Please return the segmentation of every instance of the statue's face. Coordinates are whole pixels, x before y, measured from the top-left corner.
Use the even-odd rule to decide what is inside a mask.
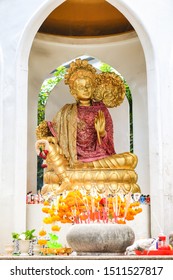
[[[86,78],[79,78],[74,81],[73,90],[74,95],[77,100],[88,100],[92,99],[93,91],[93,85],[91,79],[88,77],[84,77]]]

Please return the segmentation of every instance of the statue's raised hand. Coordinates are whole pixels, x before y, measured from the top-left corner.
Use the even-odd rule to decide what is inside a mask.
[[[95,127],[97,134],[97,138],[100,145],[101,143],[101,138],[105,136],[106,131],[105,130],[105,117],[103,111],[99,110],[97,115],[95,119]]]

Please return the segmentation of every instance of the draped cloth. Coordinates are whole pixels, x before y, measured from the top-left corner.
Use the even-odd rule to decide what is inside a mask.
[[[101,102],[96,102],[89,106],[79,106],[75,103],[76,104],[66,104],[55,116],[52,122],[51,126],[53,130],[53,134],[57,137],[59,145],[61,148],[63,153],[68,160],[71,166],[75,165],[78,161],[83,162],[92,162],[109,156],[115,154],[113,139],[113,125],[111,117],[109,112],[105,105]],[[106,123],[105,127],[106,131],[106,135],[102,139],[100,144],[98,143],[96,129],[95,131],[94,122],[95,118],[97,115],[99,110],[103,111],[105,118]]]
[[[53,119],[52,124],[52,126],[55,132],[56,136],[58,140],[58,143],[61,148],[63,153],[68,160],[71,166],[72,165],[76,163],[77,163],[77,151],[76,147],[77,129],[77,108],[76,104],[65,104],[67,105],[63,106],[61,110],[57,113]]]

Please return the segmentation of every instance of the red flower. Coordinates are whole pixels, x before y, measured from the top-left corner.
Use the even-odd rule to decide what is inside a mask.
[[[106,206],[106,201],[107,203],[106,198],[102,198],[99,203],[100,205],[105,206]]]
[[[40,152],[39,155],[42,159],[46,159],[46,155],[42,152]]]
[[[47,150],[43,150],[45,155],[47,156],[47,155],[49,151]]]
[[[47,168],[47,164],[42,164],[41,167],[43,168]]]
[[[42,150],[44,151],[40,151],[39,155],[42,159],[46,159],[47,157],[48,151],[46,150]]]

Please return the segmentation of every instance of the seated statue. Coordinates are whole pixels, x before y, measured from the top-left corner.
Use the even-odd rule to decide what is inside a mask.
[[[57,194],[65,190],[69,190],[77,187],[83,187],[89,192],[94,184],[98,192],[102,193],[107,190],[111,193],[122,191],[125,193],[130,192],[140,192],[140,188],[136,183],[137,179],[137,175],[134,170],[137,164],[137,156],[132,153],[128,152],[121,154],[116,154],[114,147],[113,134],[113,125],[111,117],[107,107],[111,107],[118,106],[123,100],[125,96],[125,87],[121,78],[114,73],[103,73],[97,74],[96,69],[85,60],[78,59],[71,63],[65,78],[65,84],[69,85],[70,91],[75,98],[76,102],[72,104],[66,104],[55,116],[52,121],[43,121],[37,128],[36,133],[37,139],[36,146],[37,154],[44,157],[47,168],[44,177],[44,186],[41,193],[44,193],[52,191]]]

